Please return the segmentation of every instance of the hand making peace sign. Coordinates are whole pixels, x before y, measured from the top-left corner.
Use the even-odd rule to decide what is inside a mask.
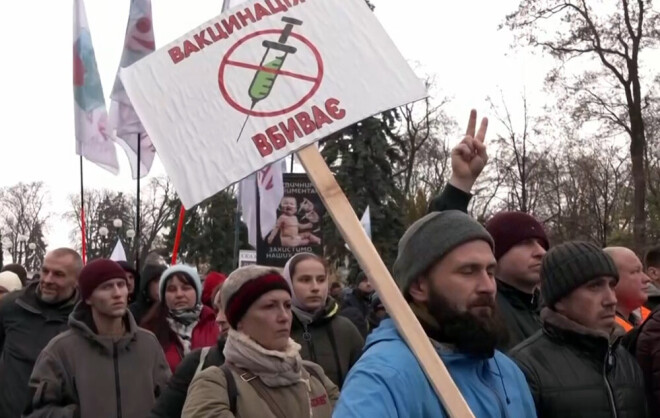
[[[465,192],[469,192],[488,161],[488,155],[484,143],[488,125],[488,119],[483,117],[479,130],[475,135],[477,116],[477,111],[473,109],[470,114],[468,126],[465,136],[461,142],[452,149],[451,155],[452,175],[449,183]]]

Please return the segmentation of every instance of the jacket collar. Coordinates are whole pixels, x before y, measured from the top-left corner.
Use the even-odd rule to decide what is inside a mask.
[[[16,303],[24,309],[37,314],[43,314],[44,309],[49,305],[39,300],[37,295],[39,283],[37,280],[36,282],[30,283],[27,287],[22,290],[20,295],[16,298]],[[72,297],[64,303],[56,305],[51,305],[53,311],[62,311],[66,312],[71,311],[71,309],[79,300],[79,292],[76,288]]]
[[[514,307],[531,311],[538,311],[539,307],[539,296],[540,292],[536,290],[531,294],[522,291],[496,278],[497,288],[497,292],[507,299]]]
[[[306,313],[301,311],[295,307],[293,308],[294,316],[294,323],[299,323],[301,326],[305,323],[316,326],[325,324],[335,317],[339,311],[339,306],[335,300],[331,297],[328,297],[324,307],[315,313],[306,315]]]
[[[117,350],[124,351],[136,339],[138,327],[130,311],[127,311],[124,317],[124,322],[126,326],[126,333],[118,339],[112,337],[99,335],[97,333],[90,308],[82,301],[78,303],[69,317],[69,325],[72,331],[81,335],[94,346],[98,347],[107,355],[112,355],[116,344]]]
[[[616,329],[609,335],[602,332],[590,329],[575,322],[563,315],[545,306],[541,311],[541,318],[544,333],[552,339],[558,340],[590,353],[596,353],[600,358],[604,358],[608,351],[616,349],[621,339],[621,335]]]

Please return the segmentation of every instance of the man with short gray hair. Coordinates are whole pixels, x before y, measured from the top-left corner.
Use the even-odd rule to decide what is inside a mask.
[[[0,301],[0,389],[0,417],[20,417],[27,403],[28,382],[38,355],[53,337],[68,328],[68,318],[79,298],[77,287],[77,280],[83,265],[81,257],[76,251],[69,248],[59,248],[46,254],[42,264],[39,281],[30,284],[21,290],[8,295]]]

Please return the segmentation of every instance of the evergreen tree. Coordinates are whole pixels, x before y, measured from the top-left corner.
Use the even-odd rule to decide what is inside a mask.
[[[234,237],[237,200],[233,193],[229,190],[224,190],[192,209],[186,211],[179,250],[178,261],[194,265],[201,269],[207,269],[229,273],[234,270]],[[174,217],[167,225],[169,232],[165,238],[165,245],[169,250],[173,249],[178,218]],[[241,222],[239,237],[239,249],[249,248],[247,241],[247,228]],[[177,214],[180,210],[181,204],[180,200],[176,199],[171,202]]]
[[[322,153],[355,211],[361,215],[368,205],[371,213],[372,240],[387,267],[391,267],[396,257],[398,241],[404,231],[404,221],[401,208],[399,204],[402,200],[393,178],[393,167],[401,158],[395,145],[398,139],[394,133],[397,114],[392,110],[380,115],[368,118],[327,139]],[[351,253],[345,247],[345,242],[331,220],[327,219],[324,223],[325,254],[332,261],[339,261]],[[357,270],[357,263],[351,263],[352,276]]]

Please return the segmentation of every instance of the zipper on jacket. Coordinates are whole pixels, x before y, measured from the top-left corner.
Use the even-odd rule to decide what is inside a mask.
[[[304,323],[303,324],[303,340],[306,341],[311,358],[312,362],[316,363],[317,361],[311,334],[308,330],[308,324]]]
[[[114,364],[115,382],[116,398],[117,406],[116,404],[117,412],[117,418],[122,418],[121,394],[120,387],[120,379],[119,372],[118,355],[117,344],[115,341],[113,344],[113,358]]]
[[[506,417],[508,418],[508,414],[504,405],[497,392],[486,380],[477,369],[477,374],[479,378],[486,387],[488,387],[495,397],[499,406],[501,413],[501,417]]]
[[[603,376],[605,383],[608,395],[610,405],[612,412],[612,417],[617,418],[618,416],[614,399],[614,395],[611,386],[607,377],[607,369],[608,365],[613,358],[612,355],[612,348],[613,347],[609,346],[607,352],[604,363],[603,368]]]

